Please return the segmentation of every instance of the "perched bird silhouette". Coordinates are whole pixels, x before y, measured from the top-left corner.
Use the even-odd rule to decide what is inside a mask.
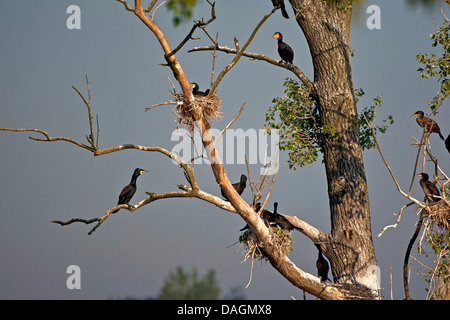
[[[240,180],[240,182],[232,184],[232,185],[238,194],[241,195],[246,187],[247,178],[246,175],[242,174]],[[222,188],[221,189],[221,193],[223,197],[224,197],[226,201],[230,201],[229,200]]]
[[[284,230],[291,231],[294,229],[301,231],[304,229],[295,226],[284,216],[277,212],[278,204],[276,201],[274,204],[274,211],[272,212],[268,210],[264,209],[261,214],[261,217],[265,223],[269,227],[278,227]],[[253,211],[258,212],[261,208],[261,203],[257,202]],[[249,228],[248,224],[239,231],[243,231]]]
[[[284,18],[289,19],[289,17],[285,8],[284,0],[271,0],[274,7],[276,9],[280,8],[282,15]]]
[[[426,117],[424,117],[424,112],[419,110],[414,113],[411,117],[416,116],[416,120],[420,127],[425,128],[426,132],[432,132],[437,133],[442,140],[444,140],[444,138],[440,131],[440,129],[437,123],[430,118]]]
[[[421,178],[419,182],[424,192],[426,197],[429,202],[436,202],[440,200],[441,199],[434,196],[440,196],[440,193],[436,186],[430,181],[429,182],[429,178],[428,174],[424,173],[421,173],[417,175],[421,177]]]
[[[450,136],[449,134],[445,141],[445,146],[449,153],[450,153]]]
[[[277,39],[278,43],[278,52],[282,60],[292,64],[293,62],[294,54],[293,50],[290,46],[283,42],[283,37],[281,33],[280,32],[276,32],[273,36],[273,38]]]
[[[139,176],[144,173],[149,171],[147,171],[139,168],[136,168],[133,173],[130,184],[129,184],[123,188],[119,196],[118,205],[123,204],[129,204],[129,203],[131,199],[134,195],[137,189],[136,181]],[[119,211],[120,210],[118,209],[114,211],[111,213],[115,213]]]
[[[277,210],[278,206],[278,202],[274,202],[274,210],[272,214],[272,218],[273,222],[283,230],[292,231],[293,229],[297,229],[299,231],[304,230],[300,228],[293,225],[285,216],[278,213]]]
[[[209,94],[210,90],[211,89],[207,89],[205,92],[199,91],[200,86],[196,83],[194,82],[189,85],[193,88],[192,91],[193,95],[206,96]]]
[[[319,244],[315,244],[318,250],[318,258],[316,262],[316,266],[318,271],[318,275],[321,279],[322,283],[323,282],[327,280],[331,281],[328,277],[329,268],[329,264],[327,260],[323,257],[322,252],[322,251]]]

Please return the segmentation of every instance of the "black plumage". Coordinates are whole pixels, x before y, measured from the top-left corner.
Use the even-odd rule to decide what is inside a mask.
[[[193,95],[203,96],[207,96],[209,94],[210,90],[211,89],[207,89],[205,92],[199,91],[200,86],[196,83],[194,82],[190,84],[193,89],[192,90]]]
[[[277,212],[278,204],[276,201],[274,204],[274,211],[272,212],[268,210],[264,209],[261,213],[261,217],[265,223],[269,227],[278,227],[284,230],[291,231],[294,229],[301,231],[302,229],[295,226],[283,215]],[[261,208],[261,203],[257,202],[254,209],[258,213]],[[250,228],[248,225],[239,230],[243,231]]]
[[[429,182],[429,178],[428,174],[424,173],[419,173],[421,174],[418,174],[421,178],[419,182],[425,194],[426,198],[429,202],[436,202],[440,200],[441,199],[434,196],[440,196],[440,193],[436,186],[430,181]]]
[[[449,153],[450,153],[450,136],[449,134],[445,141],[445,146]]]
[[[278,213],[277,210],[278,206],[278,202],[274,202],[274,210],[272,214],[272,219],[276,225],[280,227],[281,229],[289,231],[291,231],[294,229],[301,230],[303,229],[294,226],[285,216]]]
[[[426,117],[424,117],[424,112],[419,110],[414,113],[411,117],[413,116],[417,117],[416,120],[420,127],[425,128],[426,132],[430,132],[437,133],[442,140],[444,140],[444,138],[440,131],[440,128],[437,123],[430,118]]]
[[[129,204],[130,201],[134,195],[137,189],[136,181],[139,176],[145,172],[149,172],[148,171],[138,168],[136,168],[133,173],[130,184],[124,187],[119,195],[118,205],[123,204]],[[120,210],[116,210],[111,213],[115,213],[119,211]]]
[[[278,52],[283,62],[284,61],[292,64],[293,62],[294,54],[293,50],[290,46],[283,42],[283,37],[281,33],[280,32],[276,32],[273,36],[273,38],[277,39],[278,43]]]
[[[246,187],[247,178],[246,175],[242,174],[240,180],[240,182],[232,184],[232,185],[238,194],[241,195],[245,189]],[[223,197],[224,197],[226,201],[230,201],[229,200],[222,188],[221,190],[221,193]]]
[[[318,250],[318,258],[316,262],[317,272],[318,270],[318,275],[321,279],[322,283],[323,282],[327,280],[331,281],[328,277],[329,268],[329,264],[327,260],[323,257],[322,251],[319,244],[315,244]]]
[[[276,9],[280,8],[282,15],[284,18],[289,19],[289,17],[285,8],[284,0],[271,0],[274,7]]]

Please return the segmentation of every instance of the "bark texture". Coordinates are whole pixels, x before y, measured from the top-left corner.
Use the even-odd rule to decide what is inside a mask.
[[[331,222],[331,233],[327,242],[322,244],[323,253],[330,261],[334,280],[338,283],[362,284],[369,287],[374,284],[375,278],[371,266],[376,265],[371,230],[368,193],[361,146],[360,146],[356,106],[354,93],[349,48],[349,39],[351,15],[351,1],[315,0],[289,0],[296,15],[296,21],[303,31],[309,46],[314,70],[313,91],[318,104],[321,126],[333,131],[335,135],[323,134],[320,138],[324,153],[324,160],[327,179]]]

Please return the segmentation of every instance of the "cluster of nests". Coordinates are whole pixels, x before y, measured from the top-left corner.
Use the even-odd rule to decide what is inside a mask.
[[[174,112],[177,117],[177,123],[186,125],[190,130],[194,130],[195,123],[193,115],[197,115],[199,117],[208,121],[208,122],[212,119],[216,119],[221,118],[220,106],[221,100],[220,96],[215,93],[211,93],[208,95],[194,95],[195,99],[194,103],[190,104],[186,101],[185,96],[181,93],[173,93],[173,97],[177,104],[176,109],[175,107]]]
[[[447,229],[450,233],[450,202],[447,200],[442,199],[442,200],[430,203],[427,207],[427,215],[431,222],[438,226],[438,227]]]

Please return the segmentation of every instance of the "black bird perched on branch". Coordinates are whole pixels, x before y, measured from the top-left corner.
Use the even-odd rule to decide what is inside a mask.
[[[192,91],[193,95],[206,96],[209,94],[210,90],[211,89],[207,89],[205,92],[199,91],[199,85],[196,83],[194,82],[189,85],[193,88]]]
[[[284,230],[291,231],[295,229],[299,231],[304,230],[302,229],[293,225],[287,218],[277,212],[278,204],[276,201],[274,204],[274,211],[272,212],[268,210],[264,209],[261,214],[261,217],[265,223],[267,227],[277,226]],[[256,213],[257,212],[261,209],[261,203],[257,202],[254,209]],[[250,227],[247,225],[243,228],[239,230],[242,231],[247,229]]]
[[[328,277],[329,268],[329,264],[327,260],[323,257],[322,252],[322,251],[319,244],[315,244],[318,250],[318,258],[316,262],[316,266],[318,271],[318,275],[321,279],[322,283],[323,282],[327,280],[331,281]]]
[[[240,180],[240,182],[232,184],[232,185],[238,194],[241,195],[246,187],[247,178],[246,175],[242,174]],[[230,201],[229,200],[222,188],[221,190],[221,193],[223,197],[224,197],[226,201]]]
[[[119,196],[118,205],[123,204],[129,204],[129,203],[131,199],[134,195],[137,189],[136,181],[139,176],[144,173],[149,171],[147,171],[139,168],[136,168],[133,173],[130,184],[129,184],[123,188]],[[116,210],[111,213],[115,213],[119,211],[120,210]]]
[[[274,7],[276,9],[280,8],[281,10],[282,16],[287,19],[289,19],[289,17],[285,8],[284,0],[271,0]]]
[[[430,118],[426,117],[424,117],[424,112],[419,110],[420,111],[416,111],[413,115],[410,116],[417,116],[416,120],[420,127],[425,128],[426,132],[431,132],[438,133],[439,137],[443,140],[444,140],[444,138],[441,133],[438,124]]]
[[[294,229],[301,231],[302,229],[295,226],[284,216],[278,213],[277,210],[278,206],[278,202],[274,202],[274,210],[272,214],[272,219],[274,223],[282,229],[284,230],[291,231]]]
[[[450,136],[449,134],[445,141],[445,146],[449,153],[450,153]]]
[[[272,37],[278,40],[278,52],[282,60],[292,64],[293,62],[294,53],[292,48],[288,45],[281,40],[283,40],[283,36],[280,32],[276,32]]]
[[[424,192],[426,197],[429,202],[436,202],[440,200],[441,199],[436,197],[436,196],[440,196],[440,193],[436,186],[430,181],[429,182],[429,178],[428,174],[424,173],[421,173],[417,175],[421,177],[421,178],[419,182]]]

